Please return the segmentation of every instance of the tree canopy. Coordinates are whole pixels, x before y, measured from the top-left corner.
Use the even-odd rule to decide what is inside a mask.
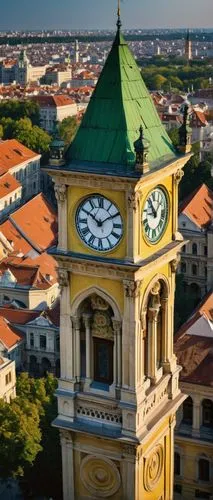
[[[0,119],[0,125],[3,129],[3,139],[10,139],[15,138],[27,147],[31,149],[37,153],[43,154],[48,152],[51,139],[50,135],[45,131],[36,125],[33,125],[30,118],[25,117],[18,120],[14,120],[9,117],[4,117]]]
[[[59,125],[59,134],[62,140],[63,139],[65,143],[65,145],[67,145],[68,146],[71,142],[76,132],[78,127],[78,123],[76,117],[74,116],[70,116],[65,118],[64,118],[60,124]]]
[[[0,102],[0,117],[10,118],[13,120],[19,120],[22,118],[30,118],[33,125],[39,125],[40,120],[39,111],[39,104],[34,101],[29,100],[25,100],[21,101],[17,99],[11,99],[11,100]]]

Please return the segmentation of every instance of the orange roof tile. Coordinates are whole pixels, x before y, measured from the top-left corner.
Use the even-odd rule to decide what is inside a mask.
[[[17,330],[11,325],[9,323],[4,317],[0,315],[0,340],[7,349],[9,349],[16,345],[17,343],[21,342],[24,338],[23,334]]]
[[[10,323],[21,324],[23,325],[31,321],[40,315],[40,311],[36,311],[24,309],[16,309],[13,307],[0,307],[0,316],[2,316],[7,319]]]
[[[44,251],[51,246],[55,245],[57,240],[57,216],[55,211],[43,194],[40,193],[10,215],[9,219],[18,229],[21,233],[36,250]]]
[[[74,100],[70,98],[71,97],[63,94],[59,94],[61,95],[44,95],[32,96],[32,99],[36,101],[39,105],[41,107],[57,107],[70,105],[74,103]]]
[[[7,172],[13,167],[22,163],[26,161],[31,160],[36,157],[40,157],[41,156],[32,151],[28,148],[15,139],[10,139],[12,140],[8,140],[0,142],[0,160],[1,158],[0,167],[0,176]]]
[[[198,110],[194,109],[193,110],[197,118],[203,126],[207,125],[208,123],[204,113]]]
[[[21,187],[21,185],[10,173],[6,173],[0,177],[0,198],[3,198],[16,190]]]
[[[205,336],[203,332],[199,330],[200,335],[188,333],[191,327],[197,323],[202,317],[207,320],[212,324],[213,322],[213,292],[209,292],[197,307],[192,315],[189,319],[179,330],[175,336],[174,349],[178,359],[178,362],[183,368],[180,376],[182,381],[191,383],[195,383],[203,385],[213,386],[212,369],[213,371],[213,330],[211,335]]]
[[[23,256],[32,250],[33,250],[33,247],[29,244],[18,230],[9,219],[7,221],[0,225],[0,230],[12,246],[15,252],[19,253],[23,253]]]
[[[204,184],[200,185],[191,195],[185,199],[180,207],[180,213],[184,214],[190,218],[198,227],[204,228],[213,221],[213,192]]]

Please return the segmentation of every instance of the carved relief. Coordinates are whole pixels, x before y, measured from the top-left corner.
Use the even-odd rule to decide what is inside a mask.
[[[179,184],[181,180],[184,175],[184,174],[183,170],[179,169],[174,175],[174,179],[176,184],[178,185]]]
[[[100,310],[105,311],[109,309],[109,304],[101,297],[99,295],[93,294],[91,297],[91,305],[94,310]]]
[[[64,269],[59,268],[58,273],[58,280],[60,288],[67,287],[69,282],[68,277],[68,272]]]
[[[175,258],[177,259],[173,259],[170,263],[172,273],[176,273],[177,269],[179,264],[180,258]]]
[[[163,460],[164,456],[162,444],[161,446],[160,444],[155,447],[145,459],[144,470],[144,485],[146,490],[149,491],[153,491],[159,481],[161,475],[163,470]]]
[[[93,316],[92,332],[92,336],[98,337],[101,338],[106,338],[110,340],[114,340],[113,330],[111,326],[111,319],[107,312],[101,311],[96,311]]]
[[[80,476],[84,486],[94,497],[102,498],[106,498],[110,497],[116,493],[120,487],[121,481],[120,475],[119,471],[116,466],[112,461],[108,459],[104,459],[98,456],[87,456],[81,461],[80,472]]]
[[[56,198],[58,202],[65,202],[65,201],[67,197],[67,190],[66,185],[62,184],[57,184],[54,186],[55,194]]]
[[[139,202],[139,193],[137,192],[135,193],[130,193],[128,196],[128,204],[129,208],[130,208],[135,211],[137,210]]]
[[[139,296],[140,292],[141,285],[141,281],[140,280],[134,281],[128,280],[124,280],[123,283],[126,297],[135,298]]]
[[[100,405],[98,405],[94,403],[92,404],[93,405],[84,403],[84,404],[77,403],[76,414],[77,412],[77,417],[83,417],[95,419],[99,420],[101,422],[110,422],[114,424],[122,424],[122,417],[121,412],[117,407],[113,408],[104,408]]]

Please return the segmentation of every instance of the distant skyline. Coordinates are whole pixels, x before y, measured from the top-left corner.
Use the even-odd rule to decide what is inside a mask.
[[[23,0],[1,0],[1,5],[0,30],[15,30],[58,29],[113,29],[115,25],[115,21],[117,4],[117,0]],[[187,27],[192,28],[202,27],[213,28],[213,0],[124,0],[121,4],[123,28],[183,28]]]

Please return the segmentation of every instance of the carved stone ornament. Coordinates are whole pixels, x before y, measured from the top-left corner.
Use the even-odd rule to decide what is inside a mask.
[[[157,281],[153,286],[151,290],[151,294],[154,295],[158,295],[160,291],[161,287],[161,285],[159,281]]]
[[[109,305],[103,298],[96,294],[93,294],[91,297],[91,303],[92,309],[96,310],[100,310],[105,311],[109,309]]]
[[[159,444],[154,448],[146,458],[145,460],[144,469],[144,485],[146,490],[149,491],[153,491],[160,479],[161,475],[163,471],[163,464],[164,454],[162,445]]]
[[[129,208],[134,209],[132,210],[136,211],[139,203],[139,193],[137,192],[135,193],[130,193],[128,196],[128,204]]]
[[[180,259],[178,258],[174,259],[170,262],[170,264],[172,273],[176,273],[179,263]]]
[[[95,498],[105,498],[112,497],[118,490],[120,488],[121,480],[119,471],[114,462],[108,459],[104,458],[104,459],[99,456],[87,456],[81,461],[80,472],[80,477],[83,484],[87,491]]]
[[[55,195],[58,202],[65,202],[65,201],[67,197],[67,190],[66,185],[62,184],[55,184],[54,188],[55,192]]]
[[[175,183],[178,185],[179,184],[181,180],[184,175],[184,174],[183,170],[179,169],[178,169],[176,173],[175,172],[174,177]]]
[[[61,289],[68,286],[69,281],[68,278],[68,272],[64,269],[60,269],[59,267],[58,274],[58,279],[59,285]]]
[[[110,317],[107,313],[108,312],[100,311],[96,311],[93,316],[92,332],[92,336],[113,340],[114,338],[113,330],[111,326],[111,322]]]
[[[140,292],[141,285],[141,281],[140,280],[134,281],[128,280],[124,280],[123,283],[126,297],[135,298],[139,296]]]

